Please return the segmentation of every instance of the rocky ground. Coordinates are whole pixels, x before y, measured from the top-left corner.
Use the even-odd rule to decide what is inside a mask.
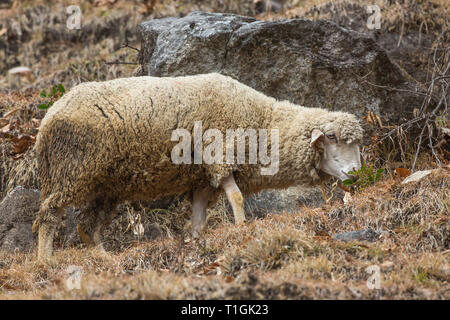
[[[189,1],[158,0],[153,1],[79,1],[83,14],[81,30],[67,30],[65,7],[73,1],[7,1],[0,4],[0,77],[0,298],[57,298],[96,299],[136,298],[335,299],[450,299],[450,215],[449,180],[448,109],[442,107],[432,119],[433,140],[441,168],[428,146],[421,147],[415,170],[437,169],[421,181],[402,185],[401,181],[410,173],[418,143],[417,137],[427,117],[444,95],[443,106],[449,103],[446,83],[450,53],[449,6],[447,1],[376,1],[381,9],[381,29],[368,30],[365,1],[325,1],[317,0],[272,2],[270,12],[265,1]],[[31,224],[39,204],[39,186],[32,147],[44,112],[38,106],[60,97],[41,97],[41,91],[62,83],[66,90],[81,82],[98,81],[143,74],[162,75],[189,74],[196,70],[224,72],[270,95],[310,105],[342,109],[357,113],[366,125],[365,157],[370,164],[385,171],[380,181],[353,191],[343,199],[344,191],[330,184],[327,191],[333,198],[325,203],[321,191],[292,189],[281,192],[267,192],[246,200],[247,225],[234,226],[229,208],[224,199],[208,210],[207,231],[202,239],[194,241],[189,236],[190,203],[184,198],[163,199],[156,203],[125,203],[120,208],[121,215],[105,233],[107,255],[85,249],[75,233],[78,209],[69,209],[57,235],[55,259],[48,265],[38,264],[35,258],[35,236],[31,232]],[[216,17],[191,21],[188,14],[196,10],[240,14],[228,28]],[[380,289],[370,289],[368,267],[379,268]],[[81,290],[71,290],[68,285],[75,269],[81,276]],[[279,23],[280,18],[308,18],[307,22]],[[163,24],[171,23],[178,18],[170,33],[158,28]],[[418,118],[416,127],[395,126]],[[13,73],[7,71],[18,66],[27,67],[25,71]],[[137,27],[144,21],[167,17],[173,19],[149,22]],[[202,34],[205,25],[215,33]],[[182,46],[173,45],[177,39],[185,39]],[[392,129],[396,134],[381,141]],[[254,19],[266,21],[249,25]],[[308,34],[316,35],[302,42]]]

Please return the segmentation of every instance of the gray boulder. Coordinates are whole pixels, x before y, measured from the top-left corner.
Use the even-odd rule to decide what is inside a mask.
[[[22,251],[28,251],[34,247],[35,237],[31,230],[32,224],[36,214],[39,209],[39,202],[40,192],[37,190],[32,190],[19,187],[17,187],[9,193],[0,204],[0,249],[9,251],[13,251],[17,250]]]
[[[0,203],[0,251],[11,251],[30,252],[37,246],[37,234],[32,234],[32,225],[39,210],[40,202],[40,190],[28,189],[21,186],[18,186],[9,192]],[[122,205],[118,207],[119,215],[113,222],[103,233],[106,249],[113,249],[131,243],[135,238],[132,231],[128,227],[128,220],[125,206]],[[58,226],[55,238],[55,244],[57,248],[60,247],[77,246],[81,244],[76,227],[79,222],[79,217],[84,208],[75,209],[73,208],[67,208],[60,225]],[[143,240],[156,238],[161,236],[161,231],[155,226],[149,223],[144,223],[145,226]],[[154,207],[165,204],[162,200],[151,203],[153,204],[147,207]]]
[[[416,96],[404,91],[386,90],[386,86],[400,89],[413,90],[412,86],[395,63],[391,62],[386,52],[377,45],[369,36],[343,28],[330,21],[313,21],[301,19],[270,21],[258,21],[252,18],[229,14],[194,12],[182,18],[155,19],[142,23],[138,28],[142,41],[140,56],[141,69],[138,75],[173,76],[218,72],[232,77],[270,96],[291,101],[306,106],[348,111],[361,117],[372,111],[385,122],[397,122],[409,117],[413,107],[420,103]]]
[[[21,186],[17,186],[10,192],[5,197],[0,203],[0,250],[11,251],[31,251],[36,247],[37,241],[37,234],[32,234],[32,225],[39,210],[40,202],[40,190],[28,189]],[[56,237],[56,241],[60,246],[70,244],[79,243],[76,228],[78,211],[72,208],[67,208],[62,222],[58,229]]]
[[[376,4],[369,2],[365,4],[352,1],[332,1],[316,6],[304,13],[304,18],[321,19],[325,18],[347,29],[362,33],[371,38],[388,53],[389,57],[408,73],[411,77],[423,83],[429,81],[430,71],[429,61],[425,58],[431,53],[435,46],[433,43],[441,32],[441,27],[449,14],[439,10],[430,3],[424,1],[420,3],[406,2],[402,5],[403,12],[410,12],[409,16],[399,13],[395,13],[395,4],[391,3],[381,7],[381,19],[380,29],[367,27],[369,16],[373,15],[374,11],[368,10],[368,6]],[[446,47],[446,41],[444,36],[441,44],[442,48]],[[396,14],[401,18],[395,19]],[[390,16],[387,20],[385,14]],[[435,23],[426,23],[432,21]]]
[[[319,188],[308,188],[304,189],[302,188],[292,187],[285,190],[264,190],[257,194],[252,195],[245,199],[244,203],[244,207],[247,217],[260,217],[270,213],[274,213],[287,212],[292,213],[297,212],[304,206],[312,208],[321,206],[325,203]],[[335,194],[338,198],[342,196],[339,192]]]

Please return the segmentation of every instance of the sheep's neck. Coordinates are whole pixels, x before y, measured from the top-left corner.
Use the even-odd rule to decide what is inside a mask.
[[[279,130],[279,172],[273,176],[261,176],[262,183],[270,184],[270,188],[284,188],[301,184],[304,185],[316,185],[323,177],[315,168],[315,163],[318,156],[317,152],[310,147],[308,130],[305,131],[309,124],[307,125],[309,109],[303,107],[294,105],[287,102],[278,102],[273,105],[270,117],[270,128]]]

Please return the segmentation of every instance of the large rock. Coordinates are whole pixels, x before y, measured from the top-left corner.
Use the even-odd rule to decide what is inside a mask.
[[[35,237],[31,231],[31,227],[34,219],[39,208],[39,202],[40,192],[37,190],[32,190],[19,187],[17,187],[7,195],[0,204],[0,249],[11,251],[19,250],[20,251],[28,251],[34,247]]]
[[[324,200],[320,189],[316,188],[302,188],[292,187],[285,190],[264,190],[257,194],[252,195],[245,199],[244,203],[244,207],[247,217],[260,217],[270,213],[276,213],[287,212],[292,213],[297,212],[304,206],[313,208],[318,207],[324,204]],[[336,194],[337,197],[342,197],[339,190]]]
[[[409,117],[412,112],[412,106],[418,106],[417,96],[397,90],[385,90],[385,86],[402,89],[412,89],[402,72],[389,58],[385,51],[378,46],[369,36],[345,29],[332,22],[297,19],[270,21],[258,21],[252,18],[228,14],[194,12],[182,18],[170,18],[150,20],[141,24],[138,29],[142,40],[140,56],[141,70],[139,75],[166,76],[174,76],[214,72],[219,72],[232,77],[270,96],[291,101],[306,106],[349,111],[361,117],[371,111],[380,116],[384,122],[397,122]]]
[[[35,248],[37,243],[37,234],[32,234],[32,225],[39,210],[40,202],[40,191],[19,186],[10,191],[0,203],[0,250],[29,252]],[[121,205],[118,209],[119,215],[109,227],[104,232],[103,237],[106,249],[110,249],[119,248],[132,242],[135,238],[133,232],[130,228],[125,206]],[[67,208],[55,235],[55,248],[61,247],[76,246],[81,244],[76,228],[79,221],[80,213],[84,208]],[[142,240],[153,239],[161,235],[158,231],[155,226],[149,223],[144,223],[145,228],[144,233],[141,237]],[[165,204],[161,201],[155,201],[149,208]]]
[[[10,191],[0,203],[0,250],[13,251],[30,251],[36,247],[37,241],[37,234],[32,234],[32,225],[39,210],[40,202],[40,191],[38,190],[25,188],[20,185]],[[66,209],[64,217],[56,235],[56,243],[60,246],[77,244],[79,241],[76,229],[78,211],[72,208]]]
[[[448,22],[448,14],[439,6],[430,1],[405,1],[380,4],[381,16],[379,29],[368,27],[368,18],[374,14],[373,9],[368,11],[368,6],[376,4],[369,2],[365,4],[352,1],[330,1],[314,7],[301,15],[306,18],[330,20],[347,29],[362,33],[371,38],[382,48],[386,51],[391,59],[397,63],[413,78],[423,83],[428,82],[430,74],[428,57],[436,46],[435,40],[439,37],[442,31],[442,26]],[[447,47],[450,39],[444,33],[440,43],[441,48]]]

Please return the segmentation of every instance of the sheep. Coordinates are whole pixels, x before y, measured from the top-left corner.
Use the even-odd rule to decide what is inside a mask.
[[[198,237],[204,225],[206,208],[214,203],[224,191],[234,212],[235,224],[244,222],[243,196],[263,190],[285,188],[295,185],[311,186],[321,184],[332,176],[341,179],[352,178],[347,172],[360,166],[358,145],[362,139],[363,131],[357,118],[351,114],[304,107],[269,97],[227,76],[215,73],[181,77],[149,77],[122,78],[104,82],[88,82],[75,86],[51,107],[42,121],[35,146],[42,189],[40,210],[32,228],[38,232],[38,259],[45,259],[51,256],[55,229],[66,206],[84,207],[83,221],[76,227],[81,238],[88,246],[102,249],[101,232],[115,214],[117,205],[123,201],[146,200],[188,192],[192,198],[192,214],[193,235]],[[272,175],[261,174],[265,165],[243,163],[177,164],[172,160],[174,147],[181,143],[174,140],[174,131],[181,129],[195,134],[195,124],[202,120],[202,132],[214,128],[223,133],[228,129],[256,129],[279,130],[278,152],[278,171]],[[267,148],[274,146],[272,136]]]

